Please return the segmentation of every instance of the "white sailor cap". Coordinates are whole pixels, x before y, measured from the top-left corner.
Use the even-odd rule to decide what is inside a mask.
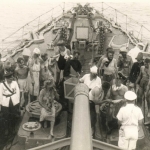
[[[90,68],[90,72],[96,74],[97,74],[97,72],[98,68],[95,66],[94,66]]]
[[[124,94],[124,98],[127,100],[132,101],[136,99],[137,97],[137,95],[132,91],[128,91]]]
[[[36,47],[33,51],[33,53],[38,54],[40,54],[40,50],[37,48]]]

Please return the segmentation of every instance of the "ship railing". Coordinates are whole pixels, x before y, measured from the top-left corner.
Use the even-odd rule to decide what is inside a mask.
[[[52,8],[48,11],[32,20],[24,25],[14,32],[5,38],[0,41],[0,52],[4,58],[7,54],[10,54],[15,53],[18,49],[22,47],[27,43],[33,39],[31,38],[39,38],[37,37],[33,37],[37,35],[32,33],[37,33],[38,35],[38,32],[42,27],[50,25],[53,21],[58,19],[60,16],[64,14],[68,11],[73,7],[76,5],[73,3],[62,3]]]
[[[109,22],[115,27],[121,30],[121,31],[129,36],[130,42],[134,44],[135,45],[139,42],[141,42],[145,44],[148,42],[150,42],[150,29],[149,29],[145,26],[137,21],[128,16],[128,15],[121,12],[115,8],[110,5],[113,3],[108,4],[104,2],[101,2],[97,3],[93,3],[90,5],[97,10],[98,10],[101,15],[105,18],[107,18],[108,22]]]
[[[29,149],[30,150],[54,150],[62,148],[66,149],[64,148],[66,147],[70,147],[71,142],[71,138],[66,138],[64,139],[50,143],[43,145],[33,148]],[[94,139],[92,140],[93,148],[95,148],[103,150],[122,150],[122,149],[116,146],[100,141]],[[87,149],[82,149],[85,150]]]
[[[0,41],[0,53],[1,51],[3,57],[8,54],[11,54],[16,52],[17,50],[25,45],[35,37],[32,37],[37,35],[31,33],[34,32],[38,33],[38,32],[43,26],[48,25],[53,21],[61,16],[59,14],[63,14],[70,10],[71,10],[72,7],[76,6],[76,3],[60,3],[62,4],[56,6],[52,8],[48,11],[41,15],[37,17],[31,21],[27,23],[16,31],[12,33],[12,34],[5,38]],[[144,42],[142,43],[150,42],[150,29],[149,29],[142,24],[139,23],[135,20],[131,18],[127,15],[121,12],[115,8],[110,5],[112,4],[103,3],[105,2],[101,2],[99,3],[90,3],[90,7],[91,6],[96,10],[98,10],[101,15],[108,20],[108,22],[112,24],[115,27],[119,29],[124,33],[128,35],[131,43],[135,45],[139,42]]]

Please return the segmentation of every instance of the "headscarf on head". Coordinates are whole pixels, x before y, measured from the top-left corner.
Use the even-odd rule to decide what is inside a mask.
[[[94,66],[90,68],[90,72],[94,74],[97,74],[98,68],[95,66]]]

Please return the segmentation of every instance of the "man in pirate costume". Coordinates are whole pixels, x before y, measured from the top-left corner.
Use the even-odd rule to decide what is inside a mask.
[[[73,56],[73,58],[67,61],[64,69],[64,78],[65,80],[71,77],[79,77],[81,72],[81,68],[82,68],[80,61],[79,62],[78,58],[80,54],[78,51],[74,51]]]
[[[14,73],[8,72],[4,74],[5,80],[4,82],[0,83],[0,102],[1,110],[3,114],[4,119],[5,117],[6,125],[5,123],[7,130],[8,128],[8,132],[12,132],[13,131],[15,126],[19,116],[20,116],[19,110],[20,96],[20,91],[18,85],[16,81],[14,81],[13,74]]]
[[[137,87],[139,83],[139,89],[137,93],[138,93],[137,98],[137,102],[138,106],[142,106],[142,101],[144,93],[145,94],[147,87],[150,77],[150,70],[149,66],[150,62],[150,59],[146,58],[144,64],[144,66],[141,66],[140,71],[140,73],[135,83]],[[150,116],[150,113],[147,115]],[[149,102],[148,105],[149,107]]]

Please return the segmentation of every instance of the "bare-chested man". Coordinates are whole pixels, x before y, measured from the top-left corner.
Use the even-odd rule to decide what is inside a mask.
[[[18,83],[20,90],[21,94],[20,92],[21,99],[20,106],[21,108],[26,106],[28,102],[28,84],[27,80],[29,69],[28,67],[24,65],[24,59],[21,57],[20,56],[17,60],[18,65],[15,71],[15,74],[18,81]]]
[[[101,64],[100,66],[100,70],[104,69],[103,80],[103,81],[108,82],[111,84],[112,80],[117,76],[117,64],[116,59],[112,58],[114,57],[114,51],[111,49],[110,49],[107,54],[107,57],[103,59]]]
[[[114,82],[112,86],[112,98],[113,100],[124,99],[124,95],[128,90],[127,86],[123,85],[122,82],[120,78],[116,78],[118,79],[114,79]]]

